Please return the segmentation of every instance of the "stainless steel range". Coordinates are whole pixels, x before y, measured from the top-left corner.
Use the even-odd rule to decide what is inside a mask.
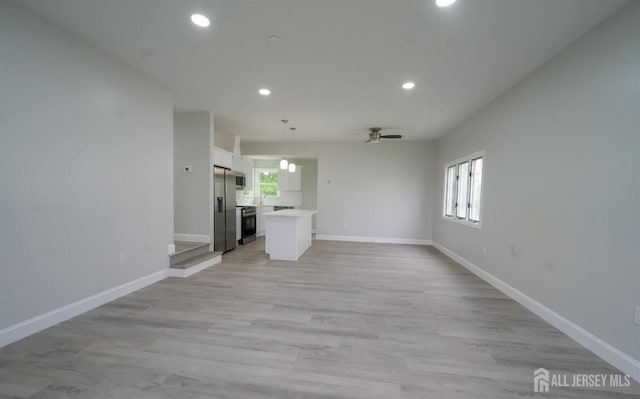
[[[256,215],[257,211],[256,207],[252,206],[243,206],[241,210],[241,239],[239,242],[242,246],[256,239]]]

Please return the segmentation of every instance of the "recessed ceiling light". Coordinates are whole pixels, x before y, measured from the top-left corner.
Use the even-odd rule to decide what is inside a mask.
[[[403,89],[408,90],[413,89],[415,87],[415,83],[413,82],[405,82],[402,86]]]
[[[270,44],[274,46],[279,46],[282,42],[282,37],[278,35],[274,34],[267,37],[267,38]]]
[[[259,94],[264,95],[262,96],[267,96],[271,94],[271,91],[269,89],[263,88],[258,90]]]
[[[206,16],[199,14],[193,14],[191,17],[191,21],[196,25],[202,27],[207,27],[210,25],[210,21]]]
[[[439,7],[446,7],[450,6],[456,2],[456,0],[436,0],[436,5]]]

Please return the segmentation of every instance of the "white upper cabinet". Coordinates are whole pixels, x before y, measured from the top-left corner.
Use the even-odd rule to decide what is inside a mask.
[[[235,156],[233,156],[232,167],[232,171],[239,172],[245,174],[246,174],[246,166],[244,162],[242,160]]]
[[[301,166],[297,165],[295,172],[289,172],[286,170],[278,169],[278,187],[279,191],[301,191]]]
[[[244,174],[247,176],[253,173],[253,162],[250,158],[244,157],[239,157],[232,154],[233,157],[231,170]]]
[[[289,172],[286,170],[278,169],[278,190],[281,191],[288,191],[289,184],[288,183],[288,178]]]
[[[246,184],[246,188],[250,190],[253,190],[253,182],[254,178],[253,167],[253,162],[251,159],[243,157],[245,162],[245,168]]]
[[[232,153],[214,146],[213,153],[213,161],[214,165],[223,167],[233,169],[233,158],[234,158]]]
[[[290,171],[289,176],[289,190],[292,191],[301,191],[301,172],[302,166],[298,165],[297,164],[296,171],[292,173]]]

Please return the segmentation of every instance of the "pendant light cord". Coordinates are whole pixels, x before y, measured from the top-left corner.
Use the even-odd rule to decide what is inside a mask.
[[[282,120],[283,126],[283,137],[282,150],[282,154],[284,160],[285,158],[285,154],[286,136],[286,125],[288,122],[289,121],[284,119]]]

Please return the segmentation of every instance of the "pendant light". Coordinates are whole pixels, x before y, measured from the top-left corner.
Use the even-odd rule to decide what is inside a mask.
[[[291,162],[290,162],[288,166],[288,171],[293,173],[294,172],[296,171],[296,167],[295,163]],[[293,134],[296,128],[294,127],[290,127],[290,128],[292,135],[292,143],[293,141]]]
[[[280,121],[283,123],[283,143],[282,150],[283,156],[281,161],[280,162],[280,169],[283,170],[287,170],[288,168],[288,162],[285,158],[285,151],[286,131],[286,125],[289,121],[284,119]]]

